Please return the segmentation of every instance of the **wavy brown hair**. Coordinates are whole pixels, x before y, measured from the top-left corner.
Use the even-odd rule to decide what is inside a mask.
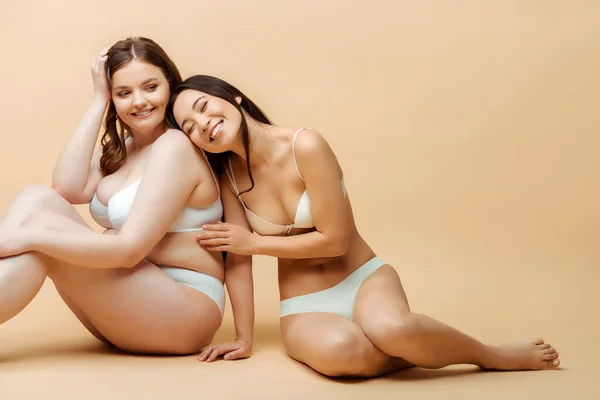
[[[144,61],[161,69],[169,84],[171,94],[182,81],[181,76],[175,64],[161,47],[152,40],[144,37],[129,37],[115,43],[108,51],[106,65],[106,73],[110,85],[114,73],[135,59]],[[105,131],[101,139],[102,151],[100,166],[105,176],[111,174],[118,170],[125,160],[127,153],[125,142],[125,134],[129,129],[118,116],[116,110],[114,102],[110,101],[104,122]]]
[[[178,95],[185,90],[196,90],[212,96],[220,98],[232,104],[241,114],[241,124],[239,134],[241,135],[246,157],[246,165],[249,178],[251,182],[251,187],[240,192],[237,197],[253,189],[255,185],[250,166],[250,139],[246,115],[254,120],[264,124],[272,125],[271,121],[260,107],[238,89],[232,85],[225,81],[216,77],[205,75],[195,75],[188,78],[171,91],[171,97],[167,107],[166,116],[167,123],[170,127],[181,130],[177,123],[173,114],[173,107]],[[231,150],[221,153],[206,153],[210,164],[217,174],[221,173],[227,168],[226,164],[231,154]],[[236,97],[242,98],[241,104],[237,104]]]

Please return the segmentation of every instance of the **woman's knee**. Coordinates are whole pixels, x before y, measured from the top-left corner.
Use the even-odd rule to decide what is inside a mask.
[[[17,201],[21,204],[42,204],[49,199],[59,197],[61,197],[60,194],[50,187],[42,185],[28,185],[22,189],[18,192],[15,198],[15,202]]]
[[[378,317],[374,317],[370,323],[364,327],[367,336],[376,346],[380,347],[387,342],[396,342],[400,341],[409,342],[417,340],[422,332],[421,323],[418,315],[411,313],[407,313],[400,316],[389,316],[383,315]]]
[[[31,210],[22,220],[19,225],[22,227],[44,227],[48,224],[47,222],[49,219],[49,212],[44,210]]]
[[[307,364],[322,374],[333,377],[350,376],[359,376],[366,368],[368,364],[368,345],[370,345],[364,334],[358,329],[355,331],[351,330],[331,332],[323,338],[319,345],[315,343]]]
[[[22,227],[37,227],[60,231],[69,231],[74,232],[88,230],[89,226],[84,222],[74,209],[47,206],[47,207],[40,206],[38,207],[32,207],[21,215],[15,223]]]
[[[56,207],[57,204],[65,201],[56,191],[49,187],[41,185],[29,185],[19,191],[13,200],[4,217],[3,222],[17,224],[21,223],[25,217],[32,212],[38,210]]]

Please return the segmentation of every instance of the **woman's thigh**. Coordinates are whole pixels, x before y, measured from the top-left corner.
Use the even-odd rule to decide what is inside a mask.
[[[109,340],[104,337],[93,324],[86,315],[68,295],[67,293],[55,285],[56,290],[64,302],[74,315],[91,334],[100,341],[106,344],[111,344]]]
[[[392,333],[409,326],[411,321],[411,312],[408,300],[398,274],[394,268],[389,265],[384,265],[364,280],[359,288],[354,305],[353,318],[373,343],[383,349],[382,342],[389,340],[393,337]]]
[[[177,283],[158,267],[146,260],[131,269],[115,268],[95,269],[71,265],[43,255],[39,255],[47,269],[48,274],[72,311],[91,332],[101,340],[105,339],[123,350],[135,352],[180,354],[191,353],[199,350],[210,342],[221,322],[221,313],[214,301],[202,292]],[[24,218],[24,223],[52,229],[89,233],[90,229],[73,207],[41,189],[52,207],[43,209],[32,205]]]
[[[352,321],[333,313],[302,313],[281,317],[281,326],[283,343],[289,355],[298,361],[306,364],[320,373],[330,376],[347,376],[374,377],[412,366],[401,359],[388,356],[375,347],[358,325]]]
[[[0,260],[0,267],[3,271],[0,273],[1,285],[10,286],[13,292],[10,298],[4,297],[2,301],[4,309],[0,320],[4,321],[19,313],[36,295],[46,279],[47,275],[47,264],[50,258],[35,252],[31,252]],[[0,224],[3,228],[23,225],[41,213],[46,213],[50,215],[55,215],[67,230],[73,227],[80,229],[87,226],[73,206],[69,203],[57,192],[50,187],[39,185],[30,185],[19,191],[2,217]],[[74,304],[63,297],[67,305],[87,328],[98,337],[91,324]]]
[[[177,283],[163,272],[160,268],[145,259],[135,267],[130,269],[117,268],[93,269],[64,264],[50,266],[49,275],[59,289],[64,292],[102,336],[119,348],[126,351],[140,353],[171,354],[190,354],[209,344],[221,323],[221,313],[216,303],[205,294],[197,290]]]

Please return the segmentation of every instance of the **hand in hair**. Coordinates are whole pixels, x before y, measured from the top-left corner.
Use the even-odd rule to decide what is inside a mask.
[[[103,48],[100,52],[96,59],[92,62],[91,66],[92,76],[94,88],[94,95],[99,96],[106,100],[106,101],[110,100],[111,96],[109,85],[106,72],[106,64],[107,58],[108,48]]]

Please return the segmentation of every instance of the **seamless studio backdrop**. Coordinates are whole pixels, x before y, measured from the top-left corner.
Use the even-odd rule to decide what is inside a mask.
[[[256,342],[252,359],[232,363],[198,364],[194,358],[126,357],[104,351],[62,303],[50,281],[22,314],[0,327],[0,390],[11,398],[32,398],[55,391],[65,398],[105,398],[107,393],[155,396],[216,392],[233,397],[240,393],[266,398],[298,395],[301,387],[317,398],[393,393],[465,395],[478,390],[481,398],[524,398],[525,387],[548,399],[580,392],[582,399],[597,393],[588,379],[598,373],[598,349],[591,343],[600,336],[598,312],[600,197],[600,112],[600,3],[584,1],[372,1],[359,3],[329,0],[275,1],[147,1],[3,0],[0,18],[0,129],[0,211],[2,215],[18,190],[29,184],[49,184],[56,159],[92,98],[90,65],[99,50],[126,36],[147,36],[158,42],[174,60],[185,78],[194,73],[213,74],[231,82],[261,106],[276,124],[294,127],[308,126],[320,131],[334,148],[343,169],[359,230],[377,253],[399,271],[413,310],[431,315],[486,342],[496,343],[526,336],[540,336],[552,343],[560,353],[563,371],[546,373],[477,374],[422,371],[355,384],[327,380],[287,358],[279,341],[276,260],[255,256]],[[216,341],[229,340],[233,334],[230,305]],[[83,217],[97,229],[84,205],[76,207]]]

